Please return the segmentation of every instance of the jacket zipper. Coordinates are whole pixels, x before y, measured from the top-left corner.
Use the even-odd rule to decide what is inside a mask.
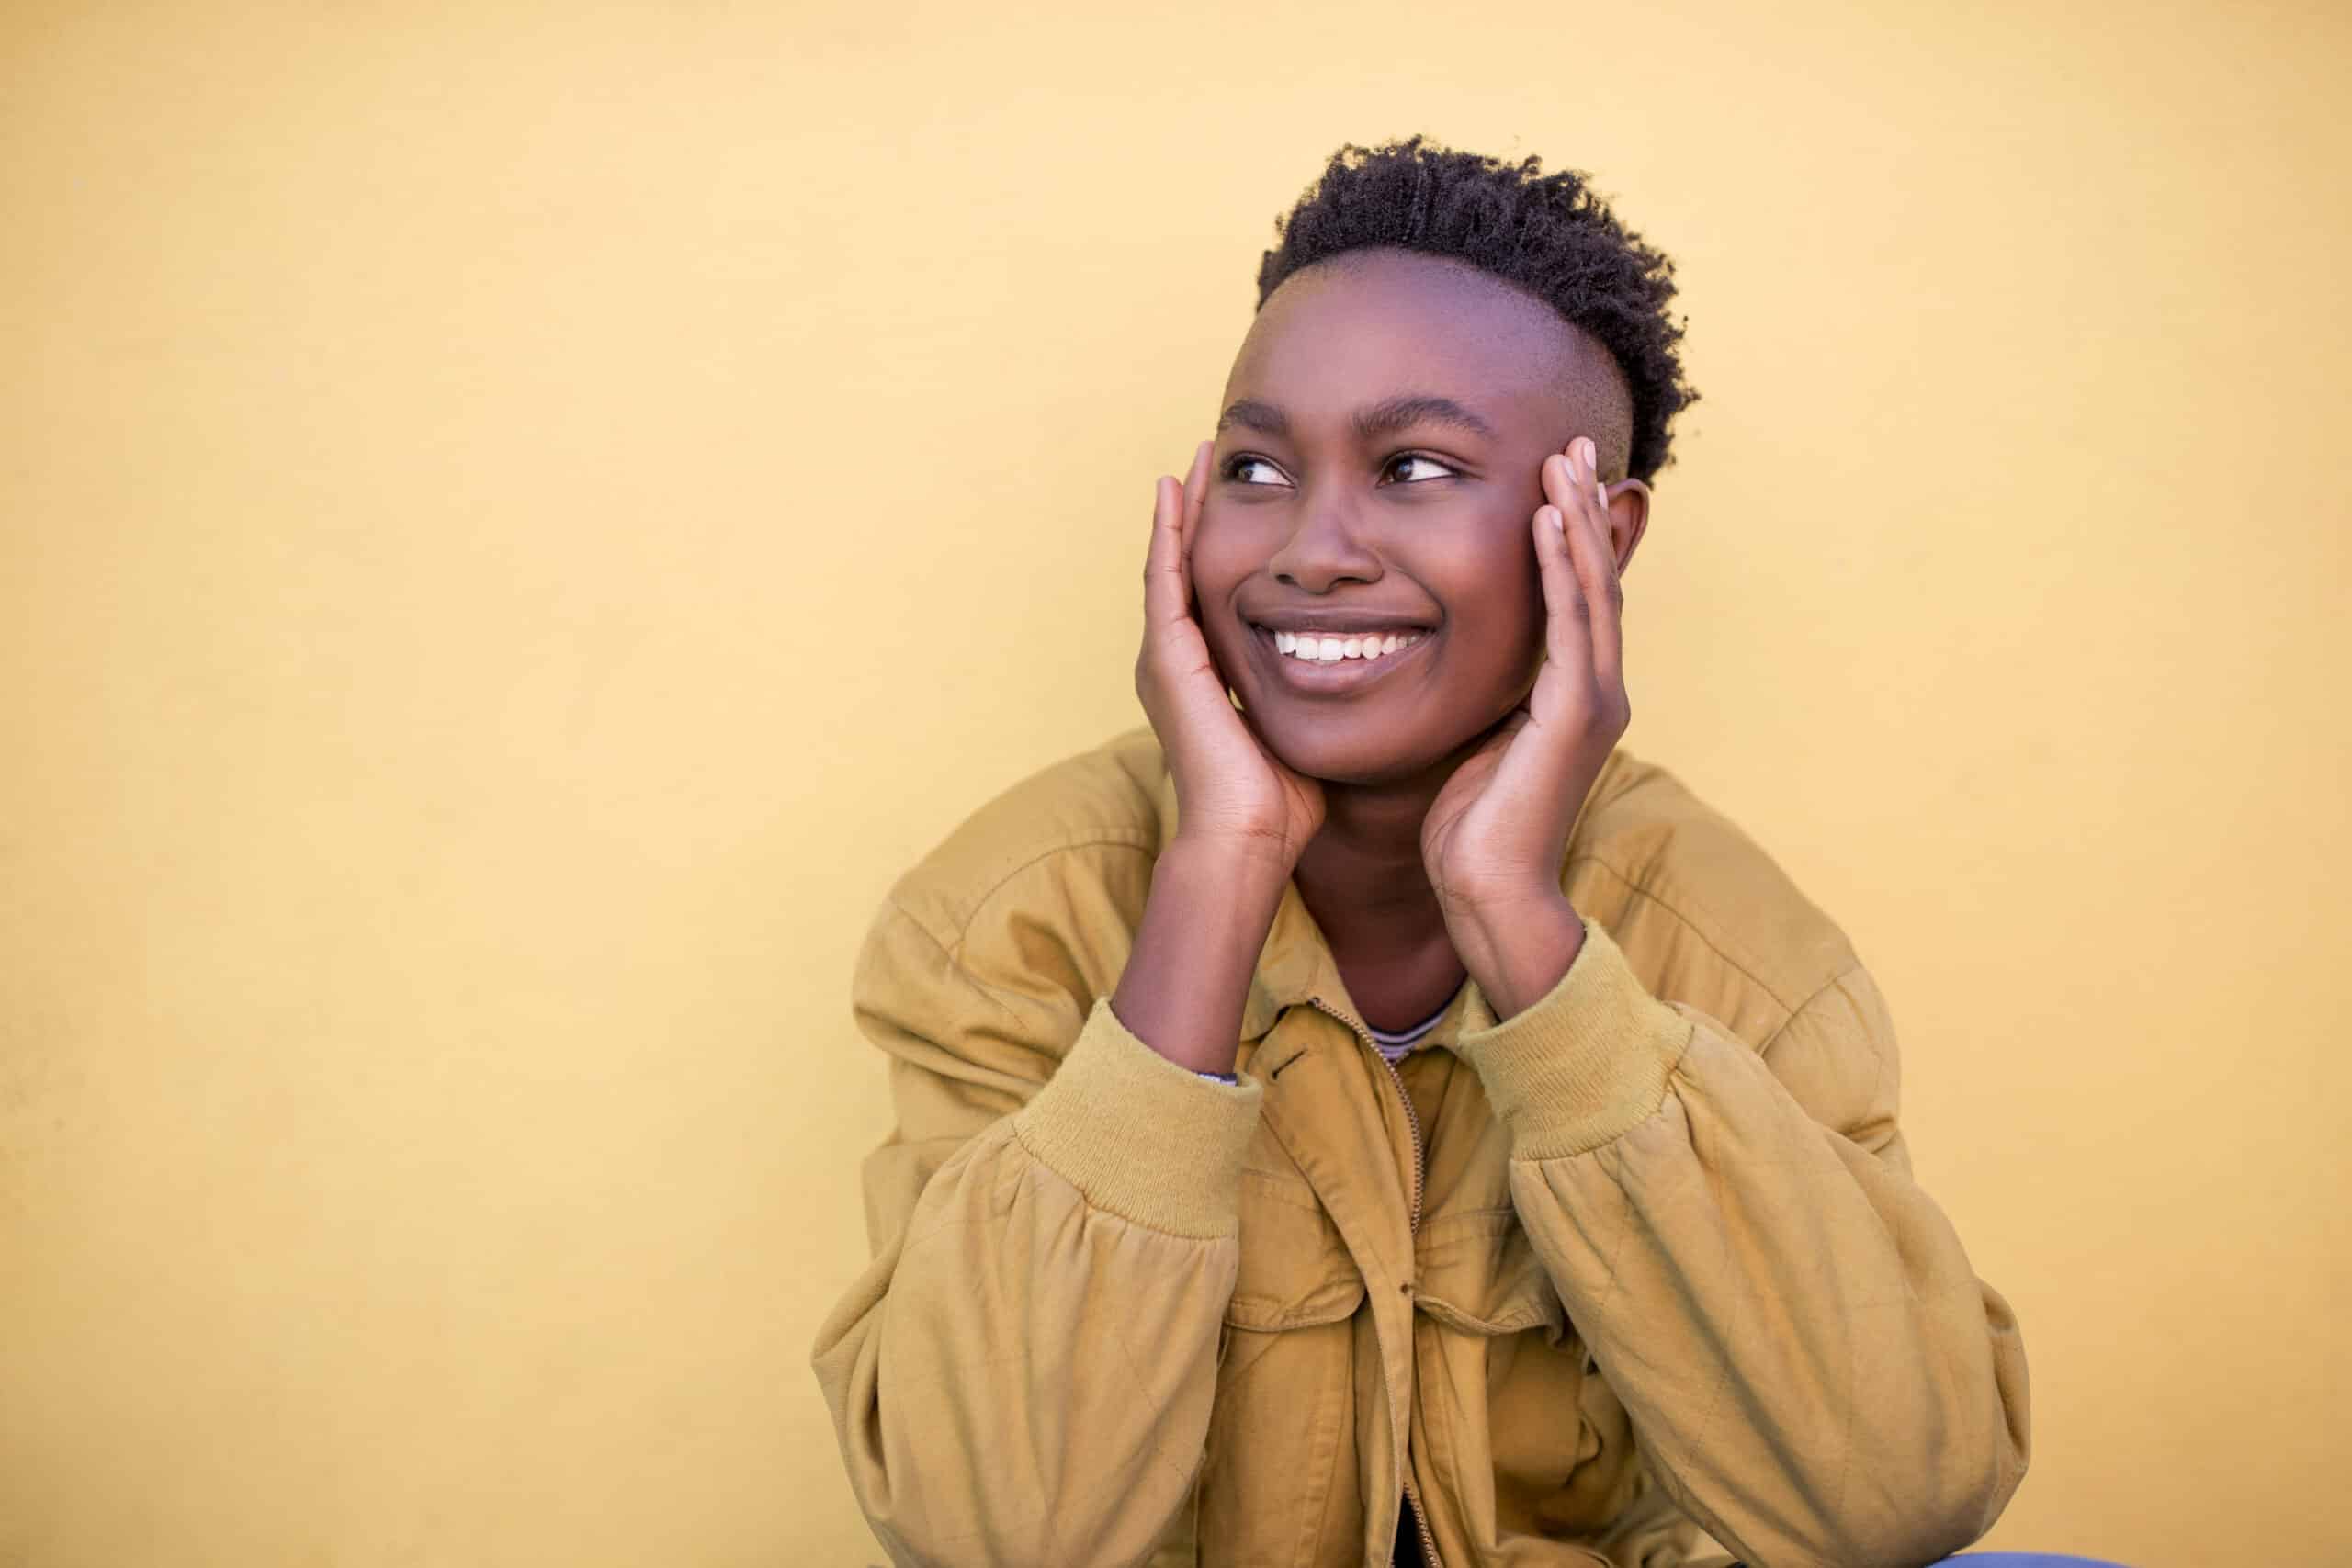
[[[1384,1066],[1396,1089],[1406,1115],[1410,1134],[1413,1165],[1409,1200],[1410,1207],[1409,1230],[1417,1235],[1422,1202],[1422,1189],[1425,1179],[1424,1156],[1421,1127],[1396,1066],[1381,1054],[1367,1029],[1318,997],[1309,998],[1312,1006],[1346,1025]]]
[[[1395,1087],[1408,1121],[1413,1160],[1409,1199],[1408,1235],[1417,1235],[1421,1211],[1426,1171],[1422,1132],[1416,1111],[1396,1065],[1380,1053],[1367,1028],[1317,997],[1309,998],[1311,1005],[1347,1026],[1383,1066]],[[1443,1568],[1417,1493],[1408,1459],[1404,1468],[1403,1488],[1419,1534],[1426,1568]],[[1409,1453],[1409,1433],[1407,1447]]]

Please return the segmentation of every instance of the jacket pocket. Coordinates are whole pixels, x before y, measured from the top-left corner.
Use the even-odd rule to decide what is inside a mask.
[[[1351,1317],[1365,1294],[1365,1284],[1335,1224],[1303,1179],[1252,1165],[1242,1171],[1239,1222],[1239,1258],[1236,1286],[1224,1320],[1229,1326],[1257,1331],[1276,1331],[1329,1323]]]
[[[1442,1464],[1457,1477],[1461,1495],[1493,1511],[1472,1518],[1473,1530],[1494,1529],[1504,1537],[1597,1535],[1630,1500],[1623,1466],[1602,1463],[1602,1432],[1587,1418],[1587,1353],[1514,1209],[1503,1207],[1452,1213],[1425,1224],[1417,1249],[1417,1309],[1442,1332],[1422,1337],[1422,1415],[1439,1430]],[[1603,1558],[1570,1552],[1564,1559],[1600,1564]]]
[[[1236,1286],[1220,1329],[1219,1366],[1200,1487],[1198,1561],[1223,1568],[1293,1568],[1355,1558],[1364,1506],[1357,1487],[1354,1393],[1360,1312],[1367,1288],[1338,1230],[1302,1176],[1274,1171],[1255,1161],[1243,1171],[1239,1213],[1240,1253]]]
[[[1565,1309],[1515,1211],[1508,1206],[1449,1214],[1426,1224],[1417,1243],[1418,1307],[1430,1317],[1459,1332],[1485,1337],[1541,1327],[1547,1341],[1557,1345],[1569,1326]]]

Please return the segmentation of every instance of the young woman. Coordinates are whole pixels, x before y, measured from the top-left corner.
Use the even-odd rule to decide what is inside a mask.
[[[899,1126],[865,1167],[874,1262],[822,1326],[813,1358],[860,1506],[902,1563],[1503,1564],[1924,1564],[1975,1540],[1998,1517],[2028,1462],[2026,1370],[2016,1324],[1911,1172],[1896,1118],[1896,1042],[1883,1000],[1846,938],[1739,829],[1626,750],[1620,581],[1643,536],[1682,383],[1668,263],[1623,229],[1577,179],[1413,141],[1340,152],[1279,229],[1212,441],[1155,494],[1136,684],[1149,725],[1046,771],[983,807],[894,886],[859,960],[854,1013],[890,1062]]]

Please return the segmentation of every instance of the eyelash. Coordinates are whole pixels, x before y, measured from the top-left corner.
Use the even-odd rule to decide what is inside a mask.
[[[1443,477],[1459,477],[1460,471],[1449,463],[1425,453],[1414,452],[1401,452],[1391,455],[1383,464],[1381,472],[1385,473],[1399,463],[1412,461],[1427,463],[1443,470]],[[1243,453],[1229,457],[1222,467],[1221,473],[1226,479],[1238,481],[1239,473],[1248,464],[1260,463],[1278,468],[1271,460],[1258,455]],[[1429,483],[1429,479],[1415,481],[1398,481],[1406,483]]]

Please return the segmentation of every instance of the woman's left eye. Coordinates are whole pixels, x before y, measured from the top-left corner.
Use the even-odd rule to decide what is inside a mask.
[[[1404,454],[1391,459],[1385,470],[1392,473],[1417,464],[1430,472],[1418,476],[1402,478],[1401,483],[1426,482],[1427,479],[1452,476],[1454,470],[1434,459],[1416,454]]]

